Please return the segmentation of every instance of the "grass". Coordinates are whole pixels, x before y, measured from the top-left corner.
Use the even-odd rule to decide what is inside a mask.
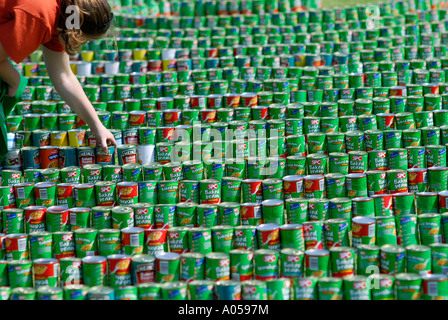
[[[364,1],[356,0],[322,0],[323,9],[324,8],[342,7],[363,4],[368,4],[382,2],[385,0],[369,0],[365,2]]]

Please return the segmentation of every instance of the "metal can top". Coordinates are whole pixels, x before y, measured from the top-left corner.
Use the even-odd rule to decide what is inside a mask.
[[[272,207],[279,206],[284,204],[284,201],[279,199],[268,199],[270,200],[265,200],[262,202],[262,206],[268,207]]]
[[[127,227],[122,229],[121,228],[121,233],[126,233],[133,234],[142,233],[146,230],[145,229],[138,227]]]
[[[171,261],[180,259],[181,255],[177,253],[171,252],[162,252],[164,253],[159,253],[155,256],[157,260],[167,260]]]
[[[205,255],[201,253],[195,252],[189,252],[181,254],[181,257],[187,258],[202,259],[206,256]]]
[[[298,230],[303,228],[303,225],[301,224],[287,224],[280,226],[280,229],[283,230]]]
[[[326,256],[330,254],[330,251],[325,249],[309,249],[305,251],[305,255],[310,256]]]
[[[381,251],[383,251],[387,253],[401,253],[405,252],[405,248],[401,246],[395,245],[386,244],[386,245],[381,246]]]
[[[229,257],[229,255],[225,253],[221,252],[209,252],[211,253],[207,253],[206,256],[207,259],[228,259]]]
[[[130,255],[122,254],[112,254],[105,257],[109,260],[113,260],[124,259],[132,258],[131,257]]]
[[[132,256],[131,260],[133,261],[131,262],[144,263],[150,263],[154,262],[156,258],[153,256],[145,254],[137,254],[139,255]]]
[[[376,222],[377,221],[373,218],[361,216],[357,216],[352,219],[352,222],[359,224],[375,224]]]

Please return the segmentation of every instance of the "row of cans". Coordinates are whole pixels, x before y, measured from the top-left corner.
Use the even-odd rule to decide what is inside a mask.
[[[96,208],[92,210],[83,207],[68,209],[54,206],[49,208],[30,206],[23,211],[18,209],[5,209],[2,214],[5,243],[1,255],[9,260],[32,258],[32,259],[70,256],[83,257],[91,255],[128,254],[147,253],[153,255],[159,252],[169,251],[179,253],[192,251],[201,253],[218,252],[228,253],[232,249],[272,249],[291,248],[303,250],[331,248],[341,246],[350,246],[357,247],[362,244],[375,245],[428,245],[446,242],[448,231],[446,213],[430,213],[389,215],[373,212],[352,212],[351,208],[345,211],[334,208],[328,210],[323,201],[310,201],[302,216],[273,217],[274,213],[263,210],[265,218],[253,217],[251,222],[241,226],[238,220],[239,211],[235,213],[237,206],[228,204],[221,207],[199,206],[198,213],[193,210],[184,210],[195,206],[179,206],[176,213],[164,212],[157,206],[136,207]],[[128,243],[133,238],[132,246]]]
[[[15,260],[3,263],[2,281],[11,285],[1,289],[7,293],[20,288],[35,288],[34,293],[41,288],[54,289],[54,293],[62,294],[62,290],[81,289],[88,291],[89,287],[103,286],[109,282],[111,289],[124,288],[136,293],[127,300],[137,300],[136,289],[145,288],[153,294],[145,299],[162,299],[161,289],[173,287],[185,290],[183,296],[170,298],[187,300],[187,288],[192,289],[199,283],[210,286],[202,296],[189,296],[193,300],[215,300],[213,290],[225,282],[229,284],[241,286],[243,300],[284,300],[297,299],[342,300],[345,295],[345,300],[391,300],[400,294],[400,283],[407,284],[406,289],[401,292],[401,299],[410,300],[447,300],[447,276],[441,273],[433,273],[421,267],[432,261],[436,263],[441,261],[437,253],[447,248],[414,246],[403,248],[386,245],[382,247],[369,248],[365,246],[356,252],[353,248],[341,247],[328,250],[312,250],[293,252],[269,250],[245,251],[234,250],[230,255],[224,254],[160,254],[155,257],[143,255],[111,255],[107,257],[97,256],[80,259],[38,259],[32,262],[27,260]],[[383,271],[369,277],[362,275],[355,275],[355,269],[369,260],[369,268]],[[295,265],[298,270],[302,269],[306,263],[306,271],[297,276],[281,275],[288,269]],[[267,297],[270,285],[276,287],[281,292]],[[375,250],[377,254],[370,252],[370,259],[362,257],[362,252]],[[240,300],[239,291],[225,300]],[[331,292],[318,290],[322,286]],[[131,290],[133,281],[135,290]],[[390,274],[387,269],[393,270]],[[154,282],[159,277],[160,281]]]
[[[307,277],[290,279],[286,278],[273,279],[264,281],[250,280],[240,282],[232,280],[224,280],[216,282],[208,280],[195,280],[189,283],[175,281],[162,284],[156,283],[147,283],[134,286],[130,285],[114,288],[103,286],[95,286],[90,288],[84,285],[70,285],[63,288],[44,286],[36,290],[32,287],[20,287],[12,289],[8,287],[0,287],[2,300],[144,300],[284,300],[446,300],[444,295],[445,278],[432,275],[422,277],[414,274],[403,273],[396,276],[382,275],[374,275],[372,280],[364,276],[355,276],[342,279],[331,277],[318,278],[314,277]],[[376,286],[371,284],[375,280]]]

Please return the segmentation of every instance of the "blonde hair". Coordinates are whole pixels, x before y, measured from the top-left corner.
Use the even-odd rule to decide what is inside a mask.
[[[90,40],[102,38],[106,35],[113,17],[110,7],[107,0],[61,0],[60,5],[60,13],[59,22],[57,30],[64,43],[66,52],[71,55],[78,53],[86,42]],[[79,13],[79,29],[67,28],[66,23],[68,16],[65,9],[69,6],[76,6]]]

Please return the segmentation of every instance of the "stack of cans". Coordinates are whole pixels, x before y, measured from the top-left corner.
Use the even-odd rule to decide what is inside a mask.
[[[349,8],[322,9],[320,1],[210,1],[150,2],[143,5],[122,0],[114,3],[118,37],[116,42],[107,39],[89,42],[78,55],[71,56],[71,66],[104,125],[113,133],[118,144],[102,151],[88,126],[61,99],[49,79],[39,50],[17,67],[29,78],[29,86],[7,121],[10,148],[2,165],[0,193],[0,299],[217,300],[385,300],[448,300],[448,170],[446,152],[448,144],[448,36],[445,3],[434,1],[397,1],[380,3],[374,8],[363,5]]]

